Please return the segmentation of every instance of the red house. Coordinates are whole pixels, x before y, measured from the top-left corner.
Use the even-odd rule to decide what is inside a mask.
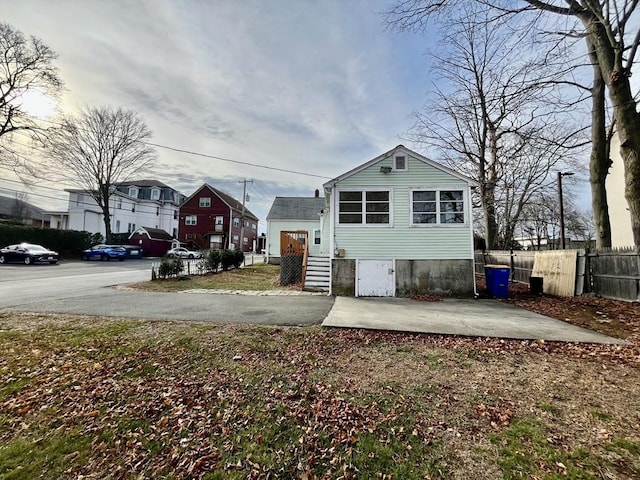
[[[241,248],[244,252],[254,251],[257,235],[258,219],[255,215],[245,208],[243,213],[243,203],[205,183],[181,204],[179,211],[178,239],[194,249],[230,249]]]

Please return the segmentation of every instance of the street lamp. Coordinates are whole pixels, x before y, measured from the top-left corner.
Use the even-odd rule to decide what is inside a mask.
[[[557,174],[558,191],[559,207],[560,236],[560,248],[565,250],[565,239],[564,216],[563,198],[562,187],[562,177],[574,175],[574,172],[562,172],[558,171]]]

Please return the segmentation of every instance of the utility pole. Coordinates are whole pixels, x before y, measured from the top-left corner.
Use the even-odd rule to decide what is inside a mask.
[[[240,248],[244,253],[244,233],[245,221],[244,217],[245,215],[245,211],[246,189],[247,183],[253,183],[253,180],[248,180],[244,179],[238,183],[243,183],[242,207],[241,218],[241,230],[240,237],[239,242],[240,240]]]

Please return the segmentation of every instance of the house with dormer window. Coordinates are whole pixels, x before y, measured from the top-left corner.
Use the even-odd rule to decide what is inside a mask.
[[[144,227],[163,230],[176,239],[178,234],[178,216],[179,206],[186,197],[178,191],[158,180],[142,179],[123,182],[116,184],[110,198],[110,217],[112,233],[132,233],[139,227]],[[66,189],[69,194],[68,209],[68,224],[67,229],[78,230],[105,235],[102,211],[98,206],[87,190],[77,189]]]

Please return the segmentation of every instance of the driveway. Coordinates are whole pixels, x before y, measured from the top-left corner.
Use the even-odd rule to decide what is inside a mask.
[[[333,307],[321,325],[328,327],[339,327],[469,336],[538,340],[614,344],[622,344],[626,342],[554,319],[496,300],[445,299],[438,302],[419,302],[404,298],[367,298],[337,297]]]

